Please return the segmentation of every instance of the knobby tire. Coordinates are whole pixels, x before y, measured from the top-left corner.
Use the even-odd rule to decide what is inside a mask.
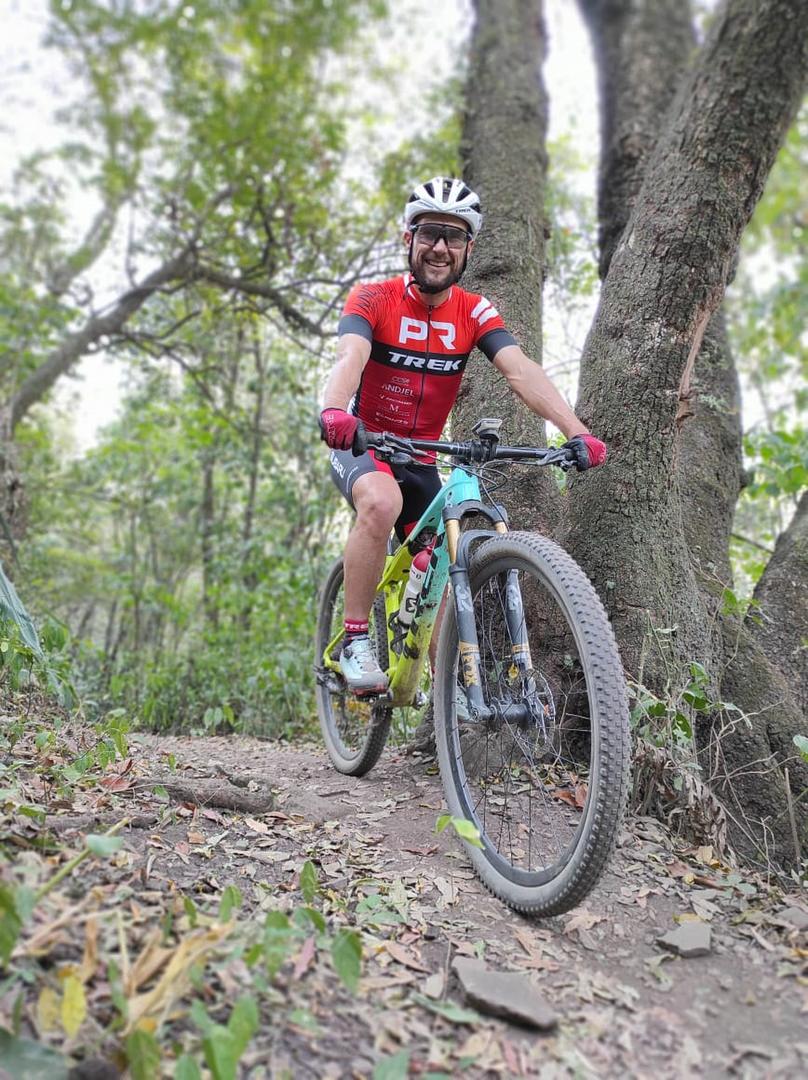
[[[484,693],[523,707],[523,725],[500,720],[479,723],[467,714],[457,716],[464,681],[458,673],[458,631],[454,604],[448,604],[439,640],[434,689],[436,740],[439,766],[450,814],[474,822],[481,834],[483,850],[462,841],[475,870],[488,889],[512,908],[536,916],[557,915],[579,904],[598,881],[616,843],[628,795],[630,748],[627,695],[621,661],[608,617],[591,583],[571,557],[554,542],[532,533],[515,532],[483,542],[471,557],[470,572]],[[502,599],[509,570],[518,572],[530,658],[519,671],[508,654],[514,634]]]
[[[341,676],[334,674],[325,682],[321,674],[317,681],[316,692],[318,716],[327,751],[336,769],[346,775],[363,776],[376,764],[386,744],[392,717],[392,708],[376,701],[358,698],[347,690]],[[343,562],[340,557],[332,566],[320,593],[315,649],[318,667],[322,664],[324,650],[343,624]],[[381,595],[376,598],[371,615],[371,639],[374,644],[378,662],[384,671],[388,665],[388,653],[384,601]]]

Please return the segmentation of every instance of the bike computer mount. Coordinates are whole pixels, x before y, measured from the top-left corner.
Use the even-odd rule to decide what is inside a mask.
[[[489,460],[493,453],[499,440],[499,432],[502,425],[502,420],[497,418],[482,418],[473,426],[472,433],[478,437],[484,448],[483,452],[484,460]]]
[[[474,426],[472,430],[474,435],[478,436],[481,441],[488,441],[497,442],[499,439],[499,432],[502,425],[502,420],[494,418],[481,418]]]

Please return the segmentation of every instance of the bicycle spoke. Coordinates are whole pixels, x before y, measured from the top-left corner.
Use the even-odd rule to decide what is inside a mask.
[[[574,843],[588,795],[590,740],[587,693],[574,640],[552,594],[523,570],[518,573],[518,588],[524,600],[521,620],[508,611],[508,581],[513,594],[513,569],[491,576],[475,594],[474,603],[484,695],[488,706],[498,713],[491,721],[459,723],[454,752],[457,772],[464,780],[469,807],[485,841],[512,867],[527,873],[554,872]],[[520,642],[529,644],[531,665],[520,669],[516,662]],[[527,720],[512,723],[508,718],[509,706],[527,707]]]

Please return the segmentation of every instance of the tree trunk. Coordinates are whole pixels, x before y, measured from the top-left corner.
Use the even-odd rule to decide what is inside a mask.
[[[206,624],[214,629],[218,624],[218,609],[212,594],[215,575],[214,563],[215,553],[214,538],[215,522],[214,472],[215,464],[213,447],[205,450],[202,462],[202,496],[200,506],[200,536],[202,571],[202,603]]]
[[[808,716],[808,489],[801,496],[795,515],[786,531],[778,538],[775,550],[755,590],[754,599],[759,607],[752,610],[747,620],[748,627],[757,644],[772,663],[780,669],[787,678],[802,714]],[[808,736],[808,720],[804,720],[801,734]]]
[[[253,539],[258,487],[264,440],[263,430],[267,372],[266,363],[258,333],[254,330],[251,343],[254,362],[254,403],[249,436],[248,488],[242,518],[242,546],[241,565],[244,596],[241,618],[243,628],[248,629],[254,604],[254,596],[259,583],[253,548]]]
[[[475,17],[461,145],[463,177],[481,197],[485,223],[463,282],[466,288],[483,294],[495,305],[525,351],[534,359],[541,361],[541,308],[544,251],[547,102],[541,72],[546,45],[540,0],[474,0]],[[544,424],[514,398],[506,381],[487,360],[477,353],[471,359],[453,415],[453,432],[460,437],[468,435],[475,422],[483,416],[502,417],[504,442],[543,445],[547,438]],[[546,526],[557,517],[558,494],[550,476],[531,472],[527,481],[509,489],[504,500],[514,521],[521,527],[534,527],[541,521]]]
[[[628,671],[660,693],[680,693],[688,678],[688,661],[704,659],[724,700],[733,702],[753,725],[752,737],[736,710],[715,713],[699,732],[711,777],[730,808],[734,800],[747,816],[735,815],[734,840],[751,855],[776,847],[784,857],[792,852],[779,767],[791,753],[788,737],[800,717],[784,686],[743,628],[722,627],[718,617],[721,587],[729,578],[726,541],[740,481],[737,383],[718,319],[709,325],[730,276],[739,241],[787,127],[795,113],[805,84],[807,11],[799,0],[736,0],[718,13],[708,40],[673,101],[652,154],[641,131],[634,170],[603,166],[624,200],[613,207],[615,225],[603,224],[603,268],[609,268],[582,365],[580,413],[593,415],[612,450],[608,468],[580,479],[573,488],[571,545],[609,601]],[[631,14],[647,28],[665,5],[647,5],[648,19],[625,4],[582,2],[592,26],[594,20],[605,40],[595,54],[612,58]],[[648,122],[665,97],[631,88],[632,73],[600,75],[607,99],[627,109],[634,93]],[[681,13],[670,10],[672,54],[666,66],[659,50],[644,76],[669,87],[682,39]],[[626,118],[603,124],[625,146]],[[767,783],[759,783],[754,758],[772,774]],[[694,406],[694,385],[711,389]],[[798,784],[805,784],[804,770],[794,766]]]
[[[685,67],[695,48],[691,8],[687,0],[658,0],[654,3],[638,3],[634,0],[578,0],[591,37],[597,73],[600,121],[600,157],[598,183],[599,272],[604,278],[641,186],[647,159],[655,145],[663,116],[677,90]]]
[[[598,194],[599,266],[601,279],[606,277],[613,254],[628,222],[668,108],[696,51],[696,40],[690,4],[683,0],[661,0],[654,4],[638,4],[630,0],[578,0],[592,37],[598,76],[601,136]],[[687,547],[700,572],[702,586],[712,597],[731,581],[728,542],[742,474],[741,455],[742,439],[740,389],[721,311],[710,320],[694,374],[690,397],[680,410],[681,440],[675,464]]]

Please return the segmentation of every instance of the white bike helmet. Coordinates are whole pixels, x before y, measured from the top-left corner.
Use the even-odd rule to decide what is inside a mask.
[[[404,211],[405,224],[408,229],[416,217],[424,213],[435,212],[454,216],[466,224],[470,229],[472,238],[476,237],[480,230],[483,220],[479,197],[460,179],[437,176],[430,180],[417,186],[410,196]]]

